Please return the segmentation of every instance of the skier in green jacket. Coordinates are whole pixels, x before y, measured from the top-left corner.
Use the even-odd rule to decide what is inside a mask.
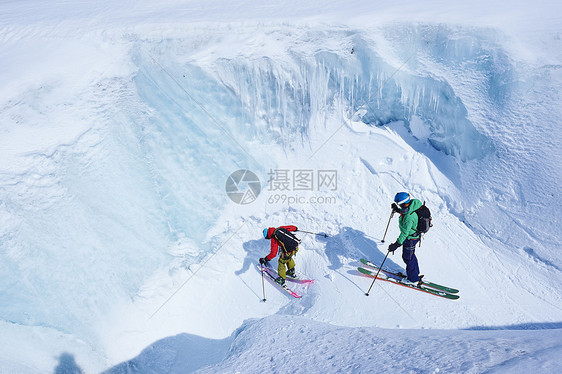
[[[419,275],[420,272],[417,258],[415,254],[415,247],[420,239],[420,233],[417,231],[418,215],[414,212],[423,205],[421,201],[417,199],[411,199],[410,195],[406,192],[400,192],[395,195],[394,202],[391,206],[394,212],[400,213],[399,225],[400,234],[395,242],[389,245],[388,250],[392,253],[401,246],[403,250],[402,254],[402,258],[406,265],[406,276],[409,281],[421,285],[423,275]]]

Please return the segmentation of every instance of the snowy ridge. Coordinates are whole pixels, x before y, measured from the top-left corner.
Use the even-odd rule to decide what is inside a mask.
[[[550,355],[559,350],[559,333],[552,330],[531,331],[523,338],[516,331],[489,331],[485,334],[466,331],[385,330],[374,328],[356,328],[336,327],[293,316],[274,316],[245,324],[237,333],[227,357],[222,363],[197,371],[203,373],[226,372],[234,368],[240,372],[293,372],[297,373],[344,372],[399,372],[418,371],[430,373],[456,373],[525,371],[534,368],[537,361],[548,362],[540,368],[546,372],[554,372],[562,363],[559,357],[550,362]],[[408,357],[409,364],[404,362],[404,357]],[[277,352],[272,354],[272,345]]]
[[[537,327],[522,334],[520,330],[466,331],[436,330],[388,330],[370,327],[337,327],[300,317],[287,315],[276,315],[258,320],[248,321],[229,337],[221,340],[203,339],[183,334],[156,342],[135,358],[106,372],[110,374],[154,371],[211,373],[237,371],[242,373],[273,372],[315,373],[328,372],[395,372],[418,371],[430,373],[469,373],[527,371],[537,367],[537,362],[545,362],[539,367],[546,372],[555,372],[562,362],[559,357],[551,357],[559,351],[559,331]],[[170,357],[182,355],[183,359],[170,360]],[[406,355],[409,363],[403,362]]]

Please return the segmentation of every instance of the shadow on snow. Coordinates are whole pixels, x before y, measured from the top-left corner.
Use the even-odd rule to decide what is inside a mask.
[[[104,372],[103,374],[164,373],[190,373],[207,366],[216,364],[222,361],[226,355],[236,334],[235,332],[231,337],[220,340],[210,339],[186,333],[182,333],[177,335],[165,338],[155,342],[146,348],[136,357],[128,361],[122,363]]]
[[[58,357],[59,361],[58,365],[54,368],[54,374],[82,374],[83,370],[78,366],[75,360],[74,356],[68,353],[63,353]]]

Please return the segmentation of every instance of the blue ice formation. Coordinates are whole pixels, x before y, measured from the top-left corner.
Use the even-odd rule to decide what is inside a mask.
[[[218,73],[224,83],[240,100],[253,120],[254,126],[263,127],[281,134],[282,138],[288,140],[298,138],[305,139],[310,125],[322,125],[328,114],[340,110],[346,113],[347,118],[353,118],[353,113],[362,112],[361,120],[368,125],[381,126],[400,120],[408,125],[412,119],[420,120],[428,134],[427,141],[436,149],[464,161],[483,158],[494,151],[493,142],[473,125],[463,100],[445,78],[416,67],[422,57],[437,65],[454,64],[457,68],[482,77],[486,91],[485,95],[493,103],[501,103],[507,91],[505,84],[510,81],[510,65],[497,46],[484,44],[484,36],[468,34],[462,41],[456,39],[444,30],[410,28],[402,33],[419,33],[403,50],[401,64],[389,63],[387,56],[378,52],[376,46],[357,34],[330,36],[348,38],[352,47],[344,52],[326,51],[319,47],[315,48],[308,54],[301,51],[290,53],[291,62],[277,61],[267,56],[255,59],[225,59],[218,62]],[[432,43],[423,43],[418,39],[432,37]]]

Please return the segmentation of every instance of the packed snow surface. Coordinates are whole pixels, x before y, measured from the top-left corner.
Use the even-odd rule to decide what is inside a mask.
[[[0,14],[0,371],[17,373],[58,372],[119,373],[264,372],[558,372],[562,363],[562,257],[560,253],[562,130],[562,6],[549,1],[515,2],[507,7],[482,1],[461,2],[319,1],[143,1],[62,2],[2,1]],[[394,193],[405,190],[431,207],[434,225],[417,250],[421,270],[429,280],[460,289],[460,300],[452,301],[378,281],[366,297],[371,281],[356,270],[361,257],[380,264],[399,233],[395,216],[382,243]],[[260,235],[264,227],[296,224],[302,243],[296,259],[298,273],[316,281],[310,286],[295,286],[304,297],[294,300],[261,278],[255,262],[269,253],[269,243]],[[384,261],[387,267],[403,272],[399,250]]]

